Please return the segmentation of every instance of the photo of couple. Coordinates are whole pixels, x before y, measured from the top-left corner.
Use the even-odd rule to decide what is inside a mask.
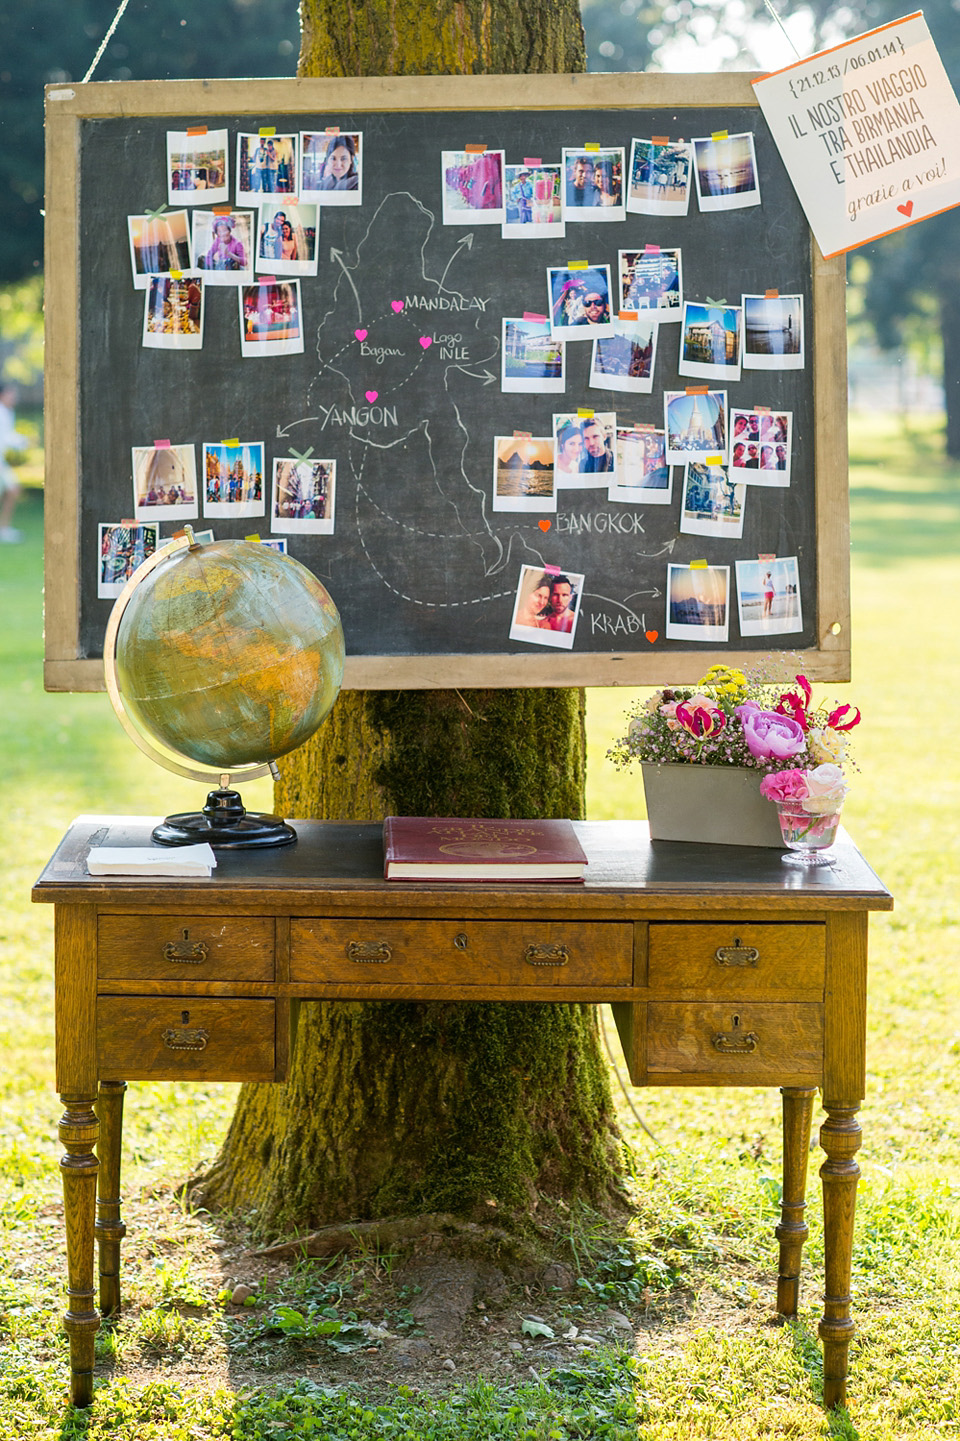
[[[579,610],[578,603],[582,590],[584,576],[561,572],[558,568],[523,566],[521,572],[509,638],[529,643],[566,648],[572,647]]]

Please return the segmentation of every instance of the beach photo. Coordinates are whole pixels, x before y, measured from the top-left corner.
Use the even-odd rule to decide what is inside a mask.
[[[805,364],[804,347],[803,299],[800,295],[746,295],[742,296],[743,316],[743,368],[759,370],[801,370]]]
[[[740,632],[744,636],[801,632],[803,625],[797,557],[764,557],[754,560],[739,560],[735,563]]]
[[[554,454],[552,437],[514,436],[494,436],[493,481],[493,511],[535,512],[547,514],[556,512],[557,504],[554,482]]]
[[[686,640],[700,642],[727,642],[729,634],[729,597],[730,567],[702,564],[683,565],[667,563],[666,632],[667,639]]]

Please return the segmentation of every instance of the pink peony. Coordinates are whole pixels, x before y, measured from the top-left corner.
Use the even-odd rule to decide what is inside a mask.
[[[736,708],[735,713],[741,722],[747,747],[754,758],[760,760],[783,760],[798,754],[805,749],[805,737],[803,727],[790,717],[762,710],[753,702],[747,702]]]
[[[760,784],[760,792],[767,799],[776,802],[807,797],[808,791],[805,772],[799,769],[790,769],[765,775]]]

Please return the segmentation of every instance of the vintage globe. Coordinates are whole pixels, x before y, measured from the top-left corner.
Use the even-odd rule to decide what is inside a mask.
[[[107,686],[120,719],[140,748],[173,771],[200,779],[220,779],[220,794],[237,796],[226,789],[231,773],[251,778],[306,741],[326,718],[339,692],[344,666],[344,637],[337,609],[322,583],[296,560],[258,543],[232,540],[197,545],[191,535],[158,553],[135,573],[116,602],[104,645]],[[232,804],[222,800],[218,808],[226,812]]]

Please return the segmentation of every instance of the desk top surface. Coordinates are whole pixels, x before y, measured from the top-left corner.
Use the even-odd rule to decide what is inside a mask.
[[[836,866],[806,869],[782,865],[780,849],[650,841],[646,821],[574,822],[589,862],[585,883],[384,882],[381,824],[295,821],[298,843],[280,848],[218,853],[218,865],[211,878],[90,876],[85,862],[91,845],[148,846],[157,817],[82,816],[73,822],[31,893],[35,901],[155,906],[257,902],[261,905],[316,904],[320,897],[365,898],[402,909],[521,909],[546,903],[552,910],[615,908],[631,901],[662,905],[691,902],[716,906],[722,895],[735,904],[747,901],[779,911],[891,910],[893,899],[843,831],[835,848]]]

